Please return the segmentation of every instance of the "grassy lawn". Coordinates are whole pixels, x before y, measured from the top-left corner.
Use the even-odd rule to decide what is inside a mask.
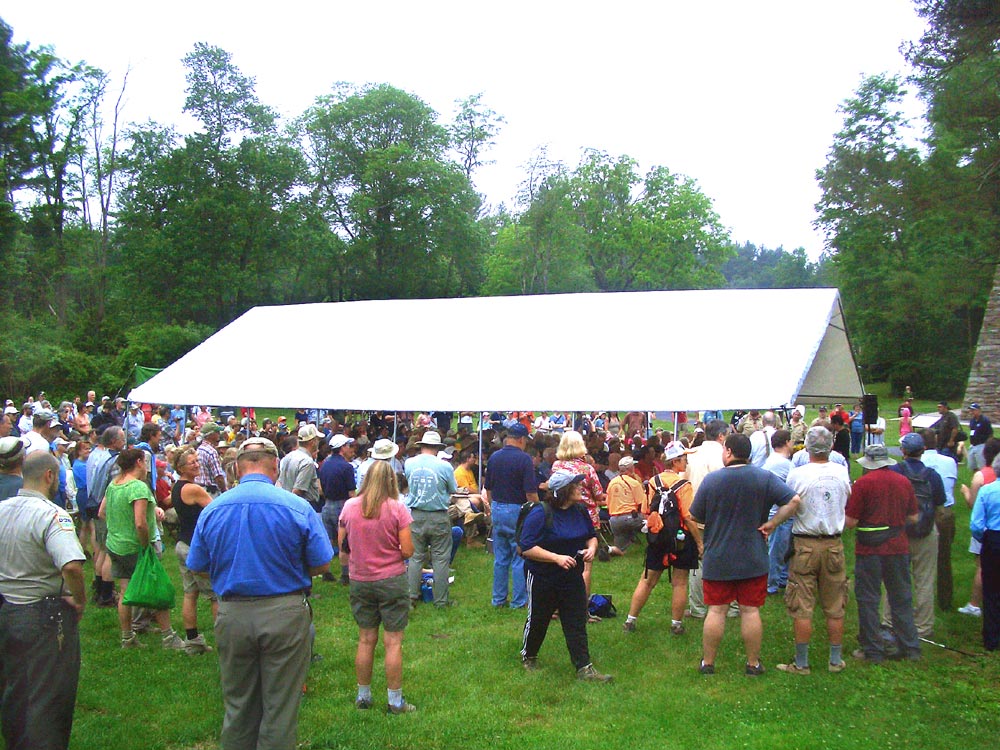
[[[344,587],[317,581],[315,604],[318,652],[325,658],[312,668],[300,718],[300,745],[309,748],[554,748],[570,739],[576,748],[605,748],[611,742],[623,747],[652,748],[668,737],[671,745],[712,748],[917,747],[987,746],[986,738],[1000,733],[1000,659],[995,656],[972,658],[924,645],[924,661],[872,667],[852,661],[845,672],[835,676],[818,667],[810,678],[778,674],[772,665],[792,657],[791,627],[779,597],[771,597],[764,609],[765,629],[763,660],[770,669],[762,678],[745,678],[736,620],[729,622],[715,677],[701,677],[695,669],[700,655],[700,622],[690,619],[685,636],[670,635],[666,584],[656,590],[633,635],[622,634],[621,623],[641,567],[641,550],[633,546],[626,557],[594,568],[594,591],[613,595],[621,616],[589,627],[592,654],[598,667],[615,675],[615,683],[605,686],[576,683],[559,627],[552,628],[540,655],[541,672],[527,675],[518,664],[523,612],[493,610],[488,603],[492,558],[481,550],[461,550],[455,562],[457,607],[443,613],[424,606],[417,610],[406,633],[404,686],[407,698],[419,706],[419,713],[401,718],[384,715],[384,678],[375,671],[376,711],[354,710],[353,658],[356,634]],[[83,664],[72,747],[77,748],[206,748],[216,746],[222,715],[216,654],[194,657],[159,650],[157,636],[141,636],[152,648],[140,651],[120,651],[114,611],[89,608],[83,626]],[[935,639],[969,651],[979,651],[979,620],[939,611]],[[967,529],[968,511],[961,507],[955,548],[956,606],[965,603],[972,572]],[[825,634],[819,624],[812,651],[813,665],[821,668],[826,658]],[[856,608],[849,609],[847,651],[856,646]],[[213,641],[208,607],[201,605],[201,627]],[[178,572],[172,554],[163,557],[173,576]]]
[[[815,671],[809,678],[780,674],[772,666],[793,656],[791,624],[779,597],[771,597],[763,610],[765,634],[762,658],[769,671],[760,678],[745,678],[737,621],[730,620],[714,677],[699,676],[701,622],[689,619],[685,636],[670,635],[667,580],[654,593],[633,635],[622,634],[621,625],[642,566],[642,548],[633,546],[626,557],[594,566],[594,592],[613,595],[620,616],[589,627],[591,653],[598,668],[616,675],[612,685],[577,684],[558,625],[554,623],[540,655],[540,672],[523,673],[518,656],[524,621],[523,611],[493,610],[488,603],[493,559],[482,550],[461,550],[455,561],[454,608],[443,613],[421,605],[412,617],[404,647],[404,690],[419,712],[402,718],[385,716],[384,678],[377,668],[374,682],[375,710],[361,713],[353,707],[355,630],[344,587],[317,580],[314,602],[318,652],[325,658],[312,667],[300,716],[299,746],[306,748],[494,748],[654,748],[663,746],[701,748],[907,748],[993,747],[987,737],[1000,735],[1000,656],[969,657],[924,644],[924,661],[872,667],[849,660],[848,670],[834,676],[822,668],[828,652],[823,625],[818,621],[811,656]],[[140,636],[152,647],[138,652],[119,649],[116,612],[91,607],[82,625],[83,662],[72,748],[140,748],[144,750],[216,747],[223,717],[216,654],[194,657],[159,650],[157,635]],[[938,611],[934,640],[965,650],[981,652],[980,620]],[[953,551],[956,608],[966,602],[974,568],[968,549],[968,511],[960,495],[956,508],[958,532]],[[857,616],[853,598],[848,613],[845,655],[856,647]],[[200,627],[214,643],[208,606],[201,604]],[[898,445],[898,423],[888,421],[887,442]],[[163,560],[179,586],[175,557],[168,552]],[[887,420],[896,413],[894,400],[882,403]],[[173,614],[174,626],[180,628],[180,606]],[[970,481],[963,465],[959,482]],[[853,554],[853,534],[845,539]]]

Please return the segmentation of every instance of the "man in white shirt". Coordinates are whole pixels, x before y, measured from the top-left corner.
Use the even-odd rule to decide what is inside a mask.
[[[763,414],[762,418],[763,428],[750,435],[751,447],[751,454],[750,461],[752,465],[763,468],[765,462],[771,454],[771,439],[776,431],[776,418],[773,411],[768,411]]]
[[[847,570],[841,535],[845,525],[845,509],[851,490],[848,469],[829,461],[833,446],[833,435],[825,427],[817,426],[807,431],[805,448],[810,462],[789,472],[786,482],[801,498],[792,529],[794,554],[789,567],[789,577],[785,595],[786,607],[794,622],[795,658],[793,662],[776,665],[779,671],[799,675],[810,675],[808,652],[811,638],[813,610],[818,600],[825,614],[830,646],[828,669],[832,672],[843,671],[842,645],[847,593]]]

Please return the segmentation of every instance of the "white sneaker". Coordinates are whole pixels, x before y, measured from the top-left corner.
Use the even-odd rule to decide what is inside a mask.
[[[981,608],[969,603],[964,606],[957,609],[957,611],[962,614],[971,616],[976,617],[981,617],[982,613]]]

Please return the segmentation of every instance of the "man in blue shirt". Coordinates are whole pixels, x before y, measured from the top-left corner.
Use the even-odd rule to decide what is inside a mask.
[[[969,406],[970,415],[969,426],[969,439],[970,447],[967,453],[967,461],[970,471],[974,473],[983,466],[983,452],[986,441],[993,436],[993,429],[989,417],[982,413],[980,405],[972,402]]]
[[[973,537],[982,543],[981,560],[983,587],[983,603],[982,607],[984,648],[989,651],[994,651],[1000,648],[1000,483],[993,482],[984,486],[977,495],[970,522],[970,529]]]
[[[321,519],[333,546],[338,537],[339,518],[347,500],[355,496],[356,488],[356,471],[350,462],[354,455],[354,440],[342,434],[332,435],[330,442],[331,452],[321,465],[318,473],[324,502],[321,512]],[[341,575],[340,580],[342,585],[349,585],[349,553],[345,550],[340,550]],[[323,577],[325,581],[337,581],[336,577],[331,573],[325,573]]]
[[[492,509],[494,556],[494,572],[491,604],[495,607],[502,607],[507,603],[509,578],[513,573],[513,590],[510,605],[513,609],[526,606],[528,597],[524,569],[524,560],[516,552],[516,525],[521,505],[526,501],[538,502],[537,482],[532,459],[525,451],[528,435],[527,429],[520,423],[508,430],[503,448],[492,455],[489,460],[484,485],[484,498]]]
[[[240,446],[237,456],[238,487],[223,493],[201,512],[186,563],[191,571],[209,573],[214,591],[220,596],[215,629],[219,652],[220,676],[225,708],[221,744],[225,750],[259,747],[295,747],[298,710],[311,655],[310,612],[307,597],[312,577],[328,571],[333,549],[317,514],[304,499],[274,486],[279,471],[278,452],[272,441],[251,437]]]
[[[447,512],[451,494],[458,493],[452,465],[436,455],[446,447],[436,431],[426,431],[418,444],[421,453],[405,461],[404,472],[409,488],[406,502],[413,519],[411,529],[415,550],[408,564],[409,595],[412,603],[419,599],[422,573],[429,547],[433,574],[433,600],[436,607],[449,607],[449,567],[452,548],[451,524]]]

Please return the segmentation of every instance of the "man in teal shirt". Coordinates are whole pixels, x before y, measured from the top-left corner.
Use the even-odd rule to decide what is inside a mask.
[[[446,447],[437,432],[427,430],[418,444],[421,452],[404,463],[404,473],[409,487],[406,502],[413,518],[411,529],[415,551],[408,565],[408,581],[411,602],[416,602],[420,595],[421,575],[429,548],[433,574],[433,600],[436,607],[449,606],[448,576],[452,544],[451,527],[447,512],[450,495],[457,492],[453,468],[448,462],[438,458],[436,453]]]

